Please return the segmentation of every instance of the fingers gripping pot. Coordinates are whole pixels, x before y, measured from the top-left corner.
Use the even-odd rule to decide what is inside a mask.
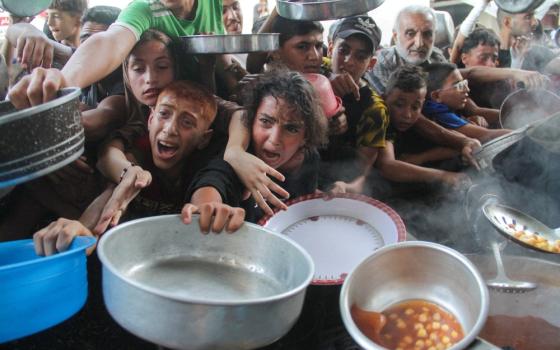
[[[233,234],[202,234],[197,223],[185,225],[177,214],[136,220],[117,226],[104,235],[98,247],[98,254],[103,266],[103,293],[106,307],[113,318],[128,331],[151,342],[175,349],[253,349],[272,343],[290,330],[301,312],[306,289],[314,273],[314,266],[310,255],[288,238],[258,226],[246,223]]]
[[[37,178],[60,168],[75,160],[84,152],[84,132],[81,122],[79,107],[80,88],[66,88],[58,92],[58,96],[55,100],[33,107],[17,111],[10,102],[0,102],[0,188],[11,186]]]

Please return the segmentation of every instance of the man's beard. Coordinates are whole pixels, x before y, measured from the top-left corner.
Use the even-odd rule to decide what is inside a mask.
[[[405,60],[408,64],[417,65],[418,65],[428,60],[428,59],[431,55],[433,51],[433,47],[431,47],[427,53],[424,58],[418,57],[419,56],[414,57],[410,57],[408,51],[408,49],[404,48],[398,43],[397,42],[396,47],[397,52],[401,58]]]

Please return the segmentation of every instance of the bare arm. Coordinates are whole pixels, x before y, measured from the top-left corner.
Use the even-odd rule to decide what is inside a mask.
[[[249,53],[247,59],[247,71],[253,74],[262,72],[268,56],[268,52],[259,52],[255,53]],[[278,16],[279,16],[275,6],[274,8],[269,16],[265,21],[261,28],[259,29],[258,33],[271,33],[272,25]]]
[[[468,181],[468,177],[466,175],[459,173],[454,173],[436,169],[428,168],[411,164],[395,159],[394,150],[394,145],[388,141],[386,147],[380,151],[376,166],[380,171],[383,177],[391,181],[400,182],[423,182],[427,183],[434,182],[440,182],[448,184],[452,186],[458,186],[463,182]]]
[[[128,159],[124,151],[124,145],[122,141],[118,139],[116,139],[109,142],[102,147],[99,152],[99,158],[96,165],[98,169],[107,179],[116,184],[118,184],[121,180],[121,174],[123,174],[124,170],[131,168],[131,160]]]
[[[84,127],[85,134],[87,141],[97,141],[101,140],[112,130],[125,122],[126,108],[124,96],[118,95],[110,96],[101,101],[96,108],[88,110],[82,112],[82,123]]]
[[[534,88],[547,87],[549,83],[549,79],[544,75],[537,72],[510,68],[497,68],[477,66],[475,67],[460,69],[461,75],[466,79],[482,83],[487,82],[493,82],[502,80],[511,79],[518,84],[522,84],[527,88]]]
[[[98,33],[92,36],[81,45],[67,63],[62,70],[66,82],[66,86],[76,86],[83,88],[92,84],[100,80],[115,70],[123,61],[131,51],[136,42],[135,35],[131,30],[121,26],[116,25],[110,27],[107,31]]]

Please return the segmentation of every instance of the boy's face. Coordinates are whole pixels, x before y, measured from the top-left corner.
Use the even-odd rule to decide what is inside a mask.
[[[293,108],[285,103],[284,99],[270,96],[265,96],[262,100],[257,110],[252,129],[252,142],[255,154],[259,158],[274,169],[279,169],[291,159],[294,154],[304,146],[305,142],[305,132],[304,125],[301,119],[294,116],[294,112]]]
[[[525,36],[530,35],[532,31],[534,31],[537,25],[537,22],[534,16],[534,12],[525,12],[527,13],[512,14],[511,17],[512,18],[511,23],[511,34],[516,37],[519,36]]]
[[[459,110],[465,107],[469,94],[468,82],[461,77],[460,71],[456,69],[447,77],[441,89],[433,92],[432,94],[435,94],[435,100],[440,103],[442,103],[454,110]]]
[[[236,0],[223,0],[223,22],[225,29],[228,34],[241,34],[242,30],[243,21],[243,17],[241,8],[240,1]]]
[[[435,35],[434,23],[423,14],[416,14],[408,13],[402,15],[399,22],[398,32],[393,34],[396,40],[396,48],[399,55],[409,63],[414,65],[419,64],[427,60],[432,53]]]
[[[493,46],[480,44],[478,46],[472,49],[468,52],[461,55],[461,59],[466,68],[477,66],[483,66],[495,68],[497,66],[498,54],[499,50],[497,46]]]
[[[53,9],[47,9],[47,24],[53,35],[56,41],[60,42],[64,40],[71,39],[73,36],[78,34],[80,29],[80,16],[74,15],[72,13],[65,11],[61,11]]]
[[[345,72],[350,74],[357,85],[360,79],[368,69],[372,69],[376,62],[376,58],[372,55],[371,50],[365,39],[358,34],[355,35],[352,35],[345,39],[339,38],[335,38],[333,47],[329,47],[329,55],[332,59],[332,69],[335,74],[340,74]]]
[[[323,34],[319,31],[313,31],[307,34],[294,36],[285,42],[278,50],[273,53],[274,58],[281,61],[290,69],[302,73],[319,73],[321,68],[323,53]]]
[[[424,103],[427,89],[425,87],[412,92],[406,92],[398,88],[394,88],[385,98],[392,124],[399,131],[405,131],[412,127],[421,114],[422,107]]]
[[[173,62],[166,47],[162,42],[155,40],[151,40],[137,47],[130,55],[128,59],[128,64],[127,73],[129,80],[131,90],[136,99],[141,103],[148,106],[154,106],[160,93],[168,84],[174,80],[174,71]]]
[[[166,90],[159,96],[157,104],[150,116],[148,122],[149,136],[153,160],[154,164],[160,169],[165,170],[180,170],[182,165],[182,161],[191,154],[194,150],[204,148],[210,139],[212,131],[208,129],[211,123],[212,118],[205,114],[205,107],[203,103],[176,94],[172,91]]]

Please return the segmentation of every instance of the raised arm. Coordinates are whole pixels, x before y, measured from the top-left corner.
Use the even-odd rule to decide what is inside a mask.
[[[49,39],[45,34],[34,26],[28,23],[18,23],[8,27],[6,34],[6,38],[11,45],[16,49],[15,53],[17,59],[25,69],[31,69],[38,67],[50,68],[53,62],[53,60],[61,64],[65,64],[72,55],[72,49],[68,46],[59,43],[54,40]]]
[[[458,32],[453,44],[452,51],[450,55],[450,62],[457,64],[460,60],[461,56],[460,53],[463,46],[464,41],[472,32],[475,27],[477,22],[479,18],[482,14],[491,0],[479,0],[477,4],[472,8],[470,12],[461,24]]]
[[[131,51],[136,41],[136,37],[132,31],[122,26],[115,25],[110,27],[107,31],[98,33],[84,42],[75,52],[62,70],[37,68],[29,75],[25,77],[9,91],[9,97],[14,106],[19,109],[40,104],[55,98],[57,91],[61,88],[73,86],[83,88],[100,80],[116,69]]]
[[[258,73],[262,73],[265,64],[268,56],[268,52],[258,52],[254,53],[249,53],[247,59],[247,71],[253,74]],[[275,6],[269,16],[265,21],[261,28],[259,29],[258,33],[271,33],[272,25],[278,16],[279,16]]]

